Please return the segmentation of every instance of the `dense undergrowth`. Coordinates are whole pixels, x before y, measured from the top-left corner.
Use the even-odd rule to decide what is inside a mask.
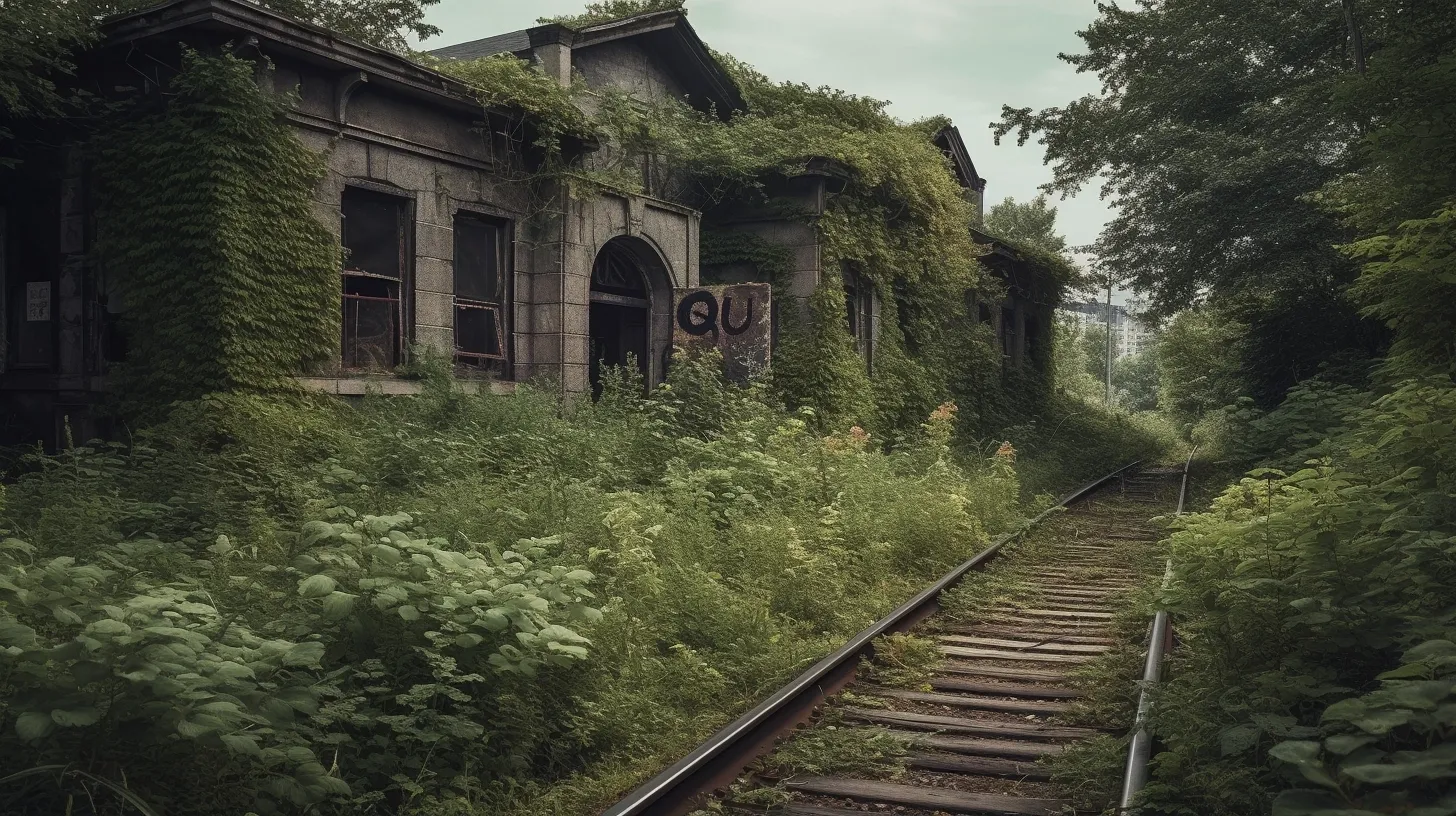
[[[356,407],[306,398],[222,396],[179,405],[169,420],[123,442],[86,445],[29,460],[30,471],[6,490],[6,540],[0,558],[0,711],[9,728],[0,741],[4,767],[62,766],[112,781],[167,812],[585,813],[662,764],[1018,519],[1017,477],[1005,457],[959,465],[948,452],[953,411],[943,411],[888,454],[859,431],[820,437],[800,417],[770,406],[762,390],[725,385],[709,366],[682,364],[670,385],[642,398],[633,382],[618,383],[600,403],[566,405],[529,389],[511,397],[462,395],[440,379],[420,398],[369,398]],[[86,780],[56,770],[0,788],[6,812],[60,812]]]

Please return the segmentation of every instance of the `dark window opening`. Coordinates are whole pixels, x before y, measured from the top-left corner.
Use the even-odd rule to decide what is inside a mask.
[[[1035,318],[1028,316],[1025,321],[1025,360],[1036,362],[1040,351],[1041,336],[1040,325]]]
[[[867,367],[872,368],[874,351],[873,344],[875,331],[874,322],[874,302],[875,292],[872,281],[847,264],[843,268],[847,330],[855,342],[856,349],[865,360]]]
[[[408,212],[405,199],[347,187],[342,198],[342,241],[346,254],[343,284],[342,364],[345,369],[392,370],[402,362],[404,313],[404,272],[406,268]]]
[[[651,302],[645,277],[635,258],[624,248],[608,243],[599,254],[593,266],[589,310],[589,377],[594,399],[602,394],[604,369],[635,364],[645,383],[649,385],[649,323]]]
[[[343,366],[350,369],[390,370],[399,364],[400,310],[399,283],[385,279],[346,275],[344,282],[343,303]]]
[[[647,298],[646,283],[643,275],[634,259],[624,250],[610,244],[602,249],[593,267],[591,289],[594,293],[601,293],[642,300],[644,306]]]
[[[503,377],[506,372],[507,348],[506,305],[508,298],[507,227],[506,223],[471,214],[461,213],[455,219],[454,305],[455,355],[457,363],[489,371]]]
[[[980,324],[989,324],[992,322],[993,318],[991,310],[988,304],[984,303],[979,303],[977,313]]]
[[[0,210],[4,223],[0,225],[1,248],[0,268],[4,273],[5,327],[8,365],[18,368],[50,368],[53,364],[56,311],[54,278],[57,247],[42,237],[59,232],[46,217],[55,215],[48,207],[18,208]]]
[[[1013,308],[1003,306],[1001,313],[1000,337],[1003,355],[1007,358],[1011,358],[1014,354],[1015,324],[1015,313]]]

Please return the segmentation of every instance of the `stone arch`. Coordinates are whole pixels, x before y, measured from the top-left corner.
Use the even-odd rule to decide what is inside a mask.
[[[661,252],[648,240],[639,236],[620,235],[605,242],[594,256],[589,293],[589,377],[594,395],[600,393],[600,371],[606,365],[624,365],[629,354],[634,355],[648,387],[663,382],[672,348],[672,326],[671,321],[673,278]]]

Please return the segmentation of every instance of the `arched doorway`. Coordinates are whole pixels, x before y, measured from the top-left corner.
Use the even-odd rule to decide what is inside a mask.
[[[626,366],[633,359],[648,387],[660,381],[665,371],[665,357],[670,347],[670,326],[665,313],[671,292],[665,270],[654,250],[641,239],[619,237],[606,242],[593,263],[589,306],[590,380],[594,398],[601,394],[601,376],[604,369],[613,366]]]

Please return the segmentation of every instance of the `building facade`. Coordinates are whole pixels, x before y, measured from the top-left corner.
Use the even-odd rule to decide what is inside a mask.
[[[347,257],[339,273],[342,327],[335,363],[297,376],[307,388],[334,394],[410,393],[420,386],[394,373],[410,354],[425,348],[453,362],[461,388],[507,391],[523,380],[549,382],[568,395],[592,392],[603,367],[635,360],[649,385],[666,377],[680,295],[704,283],[759,282],[758,269],[700,268],[704,206],[662,166],[644,160],[642,193],[576,190],[563,183],[543,183],[531,173],[540,160],[532,120],[520,111],[485,109],[462,83],[413,61],[241,0],[176,0],[108,22],[101,42],[85,55],[78,80],[105,98],[162,97],[185,49],[231,52],[258,62],[260,83],[298,96],[288,120],[303,143],[324,157],[329,171],[314,192],[315,215],[338,237]],[[125,357],[126,283],[94,260],[94,178],[77,144],[35,154],[4,176],[0,246],[5,347],[0,378],[7,441],[60,444],[66,425],[81,439],[106,432],[91,410],[106,397],[111,366]],[[511,52],[564,84],[579,76],[590,87],[615,87],[644,99],[678,99],[725,117],[745,108],[740,92],[679,11],[663,11],[578,30],[546,25],[437,50],[439,59],[465,59]],[[820,281],[820,242],[814,219],[841,188],[845,169],[827,160],[809,160],[803,175],[770,180],[770,196],[795,204],[795,215],[738,201],[715,206],[707,217],[715,229],[749,231],[788,249],[792,271],[773,308],[801,309]],[[1009,365],[1032,365],[1050,327],[1052,302],[1033,265],[983,234],[993,251],[985,263],[1009,284],[1007,301],[969,305],[970,319],[994,323]],[[846,271],[846,325],[872,367],[882,293],[854,276]],[[953,127],[935,136],[971,201],[979,205],[986,187]],[[562,144],[566,156],[587,166],[610,159],[611,145]]]
[[[1126,305],[1112,304],[1111,309],[1112,338],[1116,359],[1139,354],[1149,349],[1156,340],[1156,336],[1149,325],[1138,317],[1141,303],[1135,300]],[[1105,328],[1109,323],[1108,306],[1105,302],[1091,301],[1063,303],[1058,309],[1058,314],[1072,321],[1084,330],[1092,327]]]

